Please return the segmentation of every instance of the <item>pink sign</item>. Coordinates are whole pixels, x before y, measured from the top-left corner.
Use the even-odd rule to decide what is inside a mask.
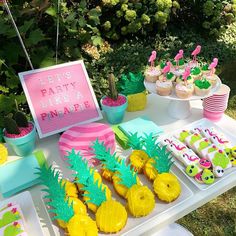
[[[63,64],[42,69],[33,70],[25,72],[19,73],[19,76],[36,126],[40,138],[61,132],[75,125],[87,123],[102,119],[102,115],[100,110],[93,90],[85,67],[83,61],[72,62]]]

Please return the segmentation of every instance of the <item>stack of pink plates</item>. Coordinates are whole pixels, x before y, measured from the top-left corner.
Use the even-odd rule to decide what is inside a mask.
[[[98,163],[95,159],[94,161],[90,146],[98,137],[99,141],[104,142],[104,143],[106,147],[111,149],[112,152],[114,152],[116,147],[115,137],[114,133],[110,127],[108,125],[100,123],[91,123],[89,124],[75,126],[69,129],[62,134],[59,140],[59,149],[63,160],[66,161],[65,155],[66,157],[70,151],[74,148],[76,152],[80,152],[81,155],[88,160],[89,164],[93,166],[98,164]]]
[[[204,107],[203,113],[204,117],[205,117],[213,121],[217,121],[220,120],[224,113],[224,112],[227,108],[230,89],[227,85],[222,84],[218,91],[214,94],[211,96],[204,99],[203,100],[203,109]]]

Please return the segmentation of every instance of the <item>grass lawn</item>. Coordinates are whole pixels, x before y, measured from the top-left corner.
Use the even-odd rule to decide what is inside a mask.
[[[236,186],[234,188],[221,195],[203,206],[192,212],[178,221],[178,223],[182,225],[191,231],[194,235],[199,236],[205,235],[214,236],[231,236],[236,235]],[[231,94],[229,104],[226,113],[228,115],[235,119],[236,119],[236,81],[234,77],[234,74],[236,66],[236,62],[230,65],[226,65],[223,71],[220,76],[225,84],[229,85],[231,89]]]

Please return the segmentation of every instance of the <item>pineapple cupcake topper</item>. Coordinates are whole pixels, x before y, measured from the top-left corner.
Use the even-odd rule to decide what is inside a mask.
[[[148,215],[153,209],[155,205],[155,200],[153,194],[147,186],[142,186],[137,176],[137,174],[134,170],[130,168],[130,165],[126,165],[124,158],[123,160],[117,157],[116,158],[116,154],[110,154],[110,150],[106,150],[103,143],[96,140],[93,144],[92,148],[95,155],[98,155],[94,157],[101,161],[105,168],[110,168],[108,169],[114,173],[112,178],[114,187],[118,194],[127,199],[128,203],[128,208],[131,214],[136,217],[140,217]]]
[[[62,180],[58,181],[59,175],[59,171],[55,171],[51,166],[48,169],[45,164],[42,167],[38,169],[39,171],[37,174],[39,175],[43,185],[44,185],[48,188],[46,189],[41,189],[48,194],[44,196],[45,199],[49,199],[50,201],[45,203],[53,209],[48,210],[56,215],[53,217],[53,221],[55,219],[59,219],[64,221],[65,222],[69,222],[70,219],[74,216],[73,203],[69,204],[68,200],[66,198],[65,186],[62,184]]]
[[[89,208],[90,203],[95,205],[96,217],[96,221],[98,228],[102,231],[106,233],[115,233],[121,230],[125,226],[127,219],[127,213],[124,206],[120,204],[120,203],[116,201],[111,199],[111,196],[106,193],[110,192],[107,186],[99,182],[95,177],[95,170],[88,166],[87,160],[82,157],[79,153],[77,153],[73,150],[67,154],[68,161],[71,166],[70,167],[71,170],[75,171],[76,182],[81,184],[82,182],[84,191],[83,196]]]

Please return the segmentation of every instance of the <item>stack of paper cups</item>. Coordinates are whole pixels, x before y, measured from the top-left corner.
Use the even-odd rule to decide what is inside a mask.
[[[218,91],[211,96],[204,99],[203,100],[203,116],[215,122],[219,121],[222,117],[224,113],[227,108],[230,90],[230,88],[226,85],[222,84]]]

